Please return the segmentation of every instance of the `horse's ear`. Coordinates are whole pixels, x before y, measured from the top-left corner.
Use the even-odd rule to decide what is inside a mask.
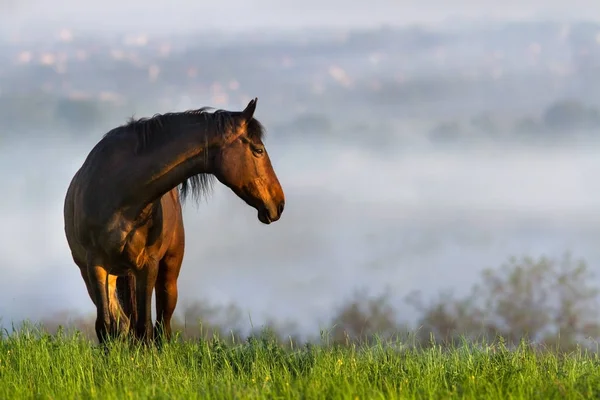
[[[246,121],[250,121],[253,117],[254,113],[256,109],[257,102],[257,98],[255,98],[251,100],[243,111],[242,114],[244,118]]]

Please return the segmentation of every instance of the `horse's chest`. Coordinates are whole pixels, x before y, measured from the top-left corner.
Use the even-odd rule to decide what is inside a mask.
[[[125,218],[123,214],[116,214],[110,223],[106,238],[106,249],[110,249],[109,256],[114,270],[124,270],[114,274],[119,274],[133,270],[141,270],[148,266],[159,262],[167,251],[173,236],[173,226],[174,220],[169,212],[166,212],[159,202],[149,205],[133,220]]]
[[[107,243],[113,243],[107,247],[110,261],[112,274],[119,275],[132,270],[140,270],[159,261],[163,256],[168,246],[168,242],[165,238],[163,224],[152,221],[148,221],[144,224],[134,224],[123,220],[119,223],[112,226],[115,228],[108,232],[107,236]]]
[[[167,245],[162,235],[155,235],[153,231],[140,230],[136,230],[129,235],[125,243],[122,254],[126,257],[134,268],[141,269],[148,265],[150,265],[159,261],[165,253]]]

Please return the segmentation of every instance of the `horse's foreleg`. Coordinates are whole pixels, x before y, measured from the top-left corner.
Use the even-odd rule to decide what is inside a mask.
[[[177,281],[181,267],[183,256],[183,252],[175,252],[172,254],[167,254],[160,262],[159,267],[158,278],[156,282],[156,300],[157,318],[155,330],[155,335],[162,334],[166,340],[170,340],[172,334],[171,327],[171,321],[178,299],[178,292]]]
[[[135,331],[137,338],[146,342],[150,342],[153,337],[153,333],[151,313],[151,305],[152,293],[157,279],[158,269],[158,263],[152,263],[147,265],[144,269],[136,273],[135,282],[136,280],[136,297],[137,317]]]

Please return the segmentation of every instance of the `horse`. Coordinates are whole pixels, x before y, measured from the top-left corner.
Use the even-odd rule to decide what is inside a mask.
[[[108,131],[92,149],[83,163],[73,176],[66,193],[64,204],[64,230],[74,263],[78,266],[90,297],[96,308],[95,332],[101,345],[110,338],[130,335],[147,344],[161,333],[165,339],[171,338],[171,321],[178,299],[177,281],[184,256],[185,236],[182,213],[182,204],[190,194],[197,200],[211,189],[215,179],[229,188],[248,205],[256,210],[259,222],[267,225],[280,219],[285,207],[285,196],[264,144],[264,127],[254,116],[258,98],[253,98],[243,111],[214,110],[210,107],[154,115],[148,118],[130,119],[124,124]],[[152,290],[156,290],[156,325],[152,327],[151,306]]]

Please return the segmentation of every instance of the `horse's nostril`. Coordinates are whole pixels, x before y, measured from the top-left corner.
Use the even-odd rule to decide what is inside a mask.
[[[283,202],[279,203],[278,208],[278,214],[281,215],[283,213],[285,204],[285,201],[281,201]]]

